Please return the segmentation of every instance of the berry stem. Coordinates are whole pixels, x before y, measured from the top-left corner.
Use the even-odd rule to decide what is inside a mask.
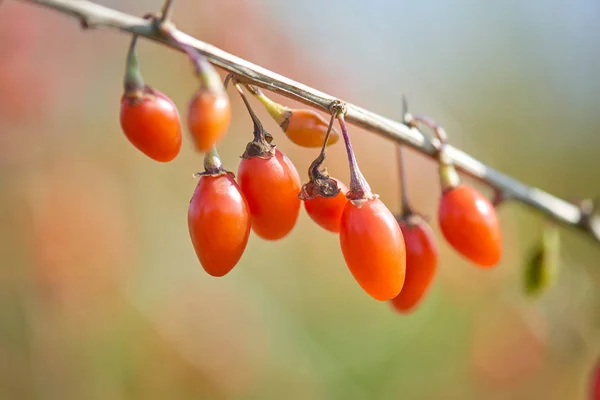
[[[253,133],[254,137],[253,141],[249,142],[244,153],[243,153],[242,158],[250,158],[256,156],[267,159],[275,155],[275,145],[271,144],[273,137],[267,132],[264,129],[261,122],[250,105],[238,81],[234,77],[228,78],[233,81],[233,84],[241,97],[250,115],[253,122]]]
[[[309,182],[303,185],[299,194],[299,198],[303,200],[309,200],[319,196],[327,198],[337,196],[340,191],[336,180],[332,179],[329,175],[326,168],[320,169],[322,164],[326,157],[326,147],[333,125],[334,121],[337,117],[344,109],[343,103],[336,101],[330,107],[331,117],[326,135],[320,152],[316,159],[311,164],[308,171],[309,178]]]
[[[414,214],[413,210],[410,204],[408,197],[407,181],[406,176],[403,149],[400,145],[397,149],[398,166],[399,170],[400,186],[401,195],[402,211],[402,217],[407,218]],[[405,93],[402,96],[402,112],[403,120],[405,123],[413,119],[410,113],[409,115],[407,100]]]
[[[136,52],[136,48],[138,36],[133,34],[130,44],[127,55],[126,63],[126,67],[124,79],[124,88],[125,92],[132,93],[130,92],[141,90],[145,87],[145,84],[140,71],[139,64]]]
[[[269,113],[272,117],[278,124],[282,124],[286,119],[286,113],[290,111],[289,108],[277,103],[271,99],[266,95],[258,88],[251,85],[245,85],[249,92],[255,96],[265,107]]]
[[[333,112],[330,120],[324,141],[320,152],[318,156],[311,164],[309,168],[309,177],[312,182],[319,179],[327,178],[319,169],[326,157],[326,150],[327,144],[333,125],[334,121],[337,116],[337,112]]]
[[[397,155],[399,171],[400,185],[401,196],[402,210],[402,216],[406,218],[410,216],[414,213],[409,201],[408,196],[407,182],[406,178],[404,158],[404,152],[402,147],[398,145]]]
[[[336,117],[340,125],[346,148],[350,171],[350,185],[349,190],[347,193],[347,198],[353,201],[353,203],[359,207],[367,200],[372,199],[374,196],[368,183],[361,172],[357,163],[352,147],[343,113],[339,113]]]
[[[191,61],[194,67],[194,73],[200,82],[200,86],[214,92],[219,92],[225,90],[219,74],[206,57],[201,54],[193,47],[178,40],[174,32],[176,31],[174,25],[163,18],[155,20],[155,26],[158,31],[175,43],[183,51],[184,51]]]
[[[222,164],[220,157],[216,149],[216,146],[213,146],[213,148],[205,154],[204,160],[204,164],[205,172],[212,174],[216,174],[223,171]]]
[[[255,139],[259,139],[264,131],[264,129],[261,122],[253,110],[248,101],[241,87],[238,82],[234,80],[234,86],[238,92],[242,99],[250,115],[254,125],[254,133]]]

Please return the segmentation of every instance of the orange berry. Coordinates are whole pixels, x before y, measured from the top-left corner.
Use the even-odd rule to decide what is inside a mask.
[[[310,148],[317,148],[322,146],[327,132],[329,122],[314,110],[308,109],[289,109],[280,125],[286,135],[291,141],[300,146]],[[336,129],[332,128],[327,145],[331,145],[337,142],[340,136]]]
[[[121,126],[126,136],[133,145],[149,157],[160,162],[168,162],[174,159],[180,152],[182,140],[180,118],[176,107],[170,99],[159,91],[147,87],[140,90],[127,91],[121,98],[120,120]]]
[[[351,201],[346,203],[341,219],[340,234],[340,245],[348,268],[361,287],[371,296],[375,299],[381,301],[391,300],[399,294],[404,284],[406,265],[406,251],[402,233],[395,218],[388,209],[378,198],[365,201],[360,208]]]
[[[248,202],[252,220],[252,228],[257,235],[266,240],[277,240],[286,236],[295,226],[300,211],[300,200],[298,196],[301,184],[297,170],[291,161],[280,151],[276,149],[275,155],[268,158],[252,156],[241,160],[238,171],[238,180],[242,191]]]
[[[194,95],[190,101],[188,108],[188,116],[187,120],[190,133],[194,141],[195,146],[198,151],[207,152],[221,140],[228,130],[231,120],[231,109],[229,99],[226,93],[220,90],[211,90],[205,87],[201,87]]]
[[[329,122],[318,113],[311,109],[292,109],[275,102],[268,97],[258,88],[248,85],[247,87],[253,94],[265,107],[271,116],[280,126],[285,134],[291,141],[300,146],[310,148],[317,148],[322,146],[328,130]],[[340,136],[339,132],[333,127],[326,146],[334,145],[339,140]]]
[[[398,222],[404,237],[406,249],[406,275],[404,285],[398,296],[391,300],[393,307],[398,311],[404,313],[413,310],[422,298],[431,284],[436,273],[438,258],[438,253],[434,235],[429,225],[418,216],[414,214],[406,219],[400,219]]]
[[[246,247],[250,231],[250,216],[248,204],[231,174],[224,173],[216,176],[207,175],[201,176],[190,202],[188,213],[188,228],[195,251],[202,266],[206,272],[212,276],[218,277],[223,276],[230,272],[240,259]]]
[[[470,186],[463,184],[445,191],[439,204],[439,224],[445,238],[457,251],[477,265],[485,268],[494,266],[500,261],[502,250],[502,241],[499,223],[493,204],[479,192]]]

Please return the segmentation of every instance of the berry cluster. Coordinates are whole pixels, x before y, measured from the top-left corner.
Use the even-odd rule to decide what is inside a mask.
[[[338,235],[342,254],[353,277],[367,294],[378,301],[389,301],[399,312],[409,312],[421,300],[434,278],[438,261],[438,254],[432,230],[422,217],[413,212],[408,202],[405,188],[403,192],[403,213],[396,217],[373,192],[360,170],[353,151],[345,119],[345,105],[337,100],[330,105],[330,122],[313,110],[288,108],[270,99],[259,89],[231,75],[223,82],[211,64],[195,50],[181,45],[194,64],[199,86],[189,103],[187,114],[187,127],[197,151],[205,153],[204,172],[196,174],[199,179],[189,205],[188,224],[192,244],[204,270],[213,277],[224,276],[235,267],[244,253],[251,230],[262,239],[273,241],[284,238],[294,228],[303,202],[308,215],[321,227]],[[472,187],[462,184],[447,152],[445,131],[429,118],[410,115],[404,107],[404,122],[411,127],[421,124],[432,129],[439,139],[438,158],[442,195],[439,205],[439,224],[444,237],[458,252],[478,266],[488,268],[499,263],[502,248],[500,228],[493,204]],[[167,96],[145,84],[141,76],[135,50],[137,40],[134,35],[128,54],[123,97],[121,101],[121,123],[123,131],[132,144],[149,157],[160,162],[172,161],[178,154],[182,144],[181,121],[176,106]],[[216,148],[230,126],[231,108],[226,89],[230,81],[239,93],[253,122],[253,140],[246,145],[236,176],[223,167]],[[322,149],[308,169],[309,181],[303,185],[294,164],[279,150],[253,110],[244,92],[244,88],[262,103],[290,140],[299,146]],[[324,164],[327,147],[339,141],[341,135],[346,147],[351,179],[348,187],[328,174]],[[161,25],[158,29],[168,36],[169,28]],[[399,149],[399,161],[403,175],[402,154]],[[333,126],[337,120],[340,131]]]

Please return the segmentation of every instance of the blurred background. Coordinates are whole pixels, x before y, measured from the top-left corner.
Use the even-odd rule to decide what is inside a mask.
[[[504,203],[499,210],[506,245],[503,262],[487,272],[470,265],[440,240],[440,270],[427,297],[412,315],[399,315],[387,304],[374,301],[359,288],[344,264],[337,237],[315,226],[302,209],[296,229],[282,241],[268,243],[253,235],[240,264],[225,278],[208,277],[198,262],[188,236],[186,212],[195,183],[192,174],[202,169],[202,157],[193,151],[187,136],[181,155],[169,164],[155,163],[131,146],[120,130],[118,115],[128,35],[105,30],[81,31],[75,19],[13,0],[0,3],[0,399],[589,399],[593,367],[600,356],[600,247],[576,231],[562,230],[561,272],[554,286],[541,299],[529,300],[522,291],[523,264],[544,223],[543,217],[519,204]],[[178,0],[173,18],[181,29],[238,56],[386,116],[400,118],[402,92],[408,95],[412,112],[428,114],[447,127],[452,143],[497,169],[564,198],[575,200],[600,195],[600,79],[600,3],[594,0],[554,1],[358,1]],[[176,52],[143,40],[138,49],[145,81],[170,96],[183,112],[196,86],[188,59]],[[360,166],[373,188],[393,212],[400,209],[394,145],[357,128],[350,130]],[[435,163],[412,151],[407,154],[409,187],[415,208],[428,215],[439,237],[435,214],[439,194]],[[227,168],[234,171],[253,128],[238,96],[232,95],[235,119],[219,151]],[[285,138],[257,102],[253,104],[280,148],[294,161],[303,178],[317,151],[297,148]],[[102,0],[101,4],[137,15],[160,9],[161,1]],[[333,176],[349,181],[343,145],[330,149],[327,165]],[[295,103],[273,96],[287,106]]]

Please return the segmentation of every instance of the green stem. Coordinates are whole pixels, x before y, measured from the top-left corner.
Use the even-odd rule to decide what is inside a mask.
[[[206,57],[193,47],[178,40],[175,33],[176,31],[175,27],[167,21],[156,21],[156,29],[176,44],[179,48],[185,52],[193,64],[196,77],[199,79],[201,87],[207,88],[209,91],[221,92],[225,90],[219,74]]]
[[[137,35],[133,35],[128,51],[127,55],[126,64],[126,68],[124,80],[124,88],[125,92],[129,92],[138,90],[142,90],[145,86],[145,84],[140,72],[139,64],[136,52],[136,48],[138,36]]]
[[[214,92],[219,92],[224,91],[224,87],[219,74],[209,61],[204,56],[199,53],[194,49],[188,46],[183,46],[188,48],[188,49],[195,53],[195,57],[190,55],[194,63],[197,76],[202,86]]]
[[[274,120],[280,125],[285,121],[286,117],[286,113],[290,111],[290,109],[272,100],[262,92],[262,90],[251,85],[245,85],[248,90],[264,105],[266,109]]]
[[[204,161],[204,167],[206,172],[211,173],[217,173],[223,170],[221,160],[219,155],[216,149],[216,146],[213,146],[213,148],[205,154]]]

